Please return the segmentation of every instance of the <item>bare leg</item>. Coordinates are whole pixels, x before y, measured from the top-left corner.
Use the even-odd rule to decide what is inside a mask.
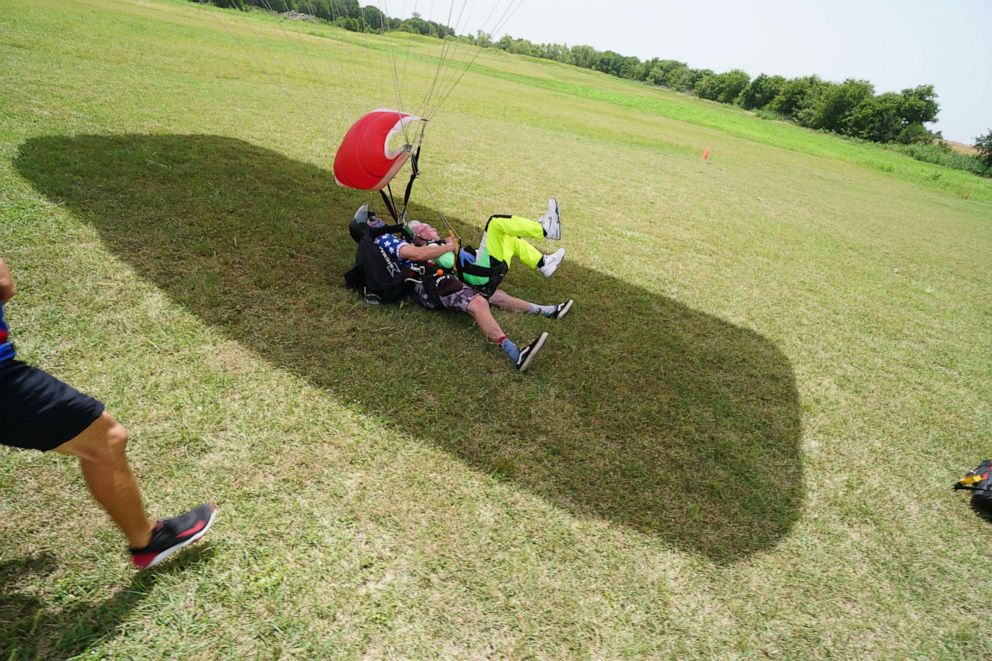
[[[145,515],[139,489],[127,462],[124,450],[127,442],[127,431],[109,413],[104,412],[98,419],[77,436],[56,448],[57,452],[78,457],[90,492],[126,536],[132,548],[143,548],[149,544],[154,523]]]
[[[486,336],[494,342],[498,342],[505,334],[495,319],[492,315],[489,304],[485,297],[479,295],[472,299],[467,308],[468,313]]]
[[[525,313],[530,311],[531,303],[522,299],[514,297],[501,290],[497,290],[489,299],[490,304],[502,310],[512,312],[521,312]]]

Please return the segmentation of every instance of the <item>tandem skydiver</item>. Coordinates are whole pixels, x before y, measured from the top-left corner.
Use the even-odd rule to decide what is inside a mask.
[[[420,271],[422,276],[411,278],[408,297],[427,309],[447,309],[469,314],[485,335],[501,347],[516,369],[526,371],[548,338],[548,332],[543,332],[532,342],[520,347],[509,339],[491,313],[491,307],[512,312],[536,314],[553,319],[562,319],[574,305],[572,299],[556,305],[539,305],[510,295],[498,287],[514,256],[549,278],[557,269],[565,256],[564,248],[546,256],[525,241],[522,237],[561,240],[560,212],[556,200],[551,198],[546,214],[536,221],[520,216],[494,216],[489,219],[479,249],[461,248],[451,237],[442,241],[436,229],[425,222],[410,221],[404,234],[383,233],[372,239],[379,252],[389,262],[388,269],[406,273]],[[384,223],[362,207],[353,222],[363,222],[372,227],[382,227]]]

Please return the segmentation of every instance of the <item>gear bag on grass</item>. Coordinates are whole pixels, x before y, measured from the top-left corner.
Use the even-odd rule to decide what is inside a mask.
[[[955,490],[962,489],[972,491],[972,504],[985,512],[992,514],[992,460],[986,459],[979,466],[960,479],[954,486]]]

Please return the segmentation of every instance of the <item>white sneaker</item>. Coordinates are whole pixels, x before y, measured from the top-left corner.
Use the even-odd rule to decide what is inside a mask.
[[[565,256],[565,249],[561,248],[557,252],[543,256],[544,265],[537,269],[546,277],[551,277],[563,260]]]
[[[561,225],[559,208],[556,199],[552,197],[549,200],[547,213],[538,220],[543,227],[546,238],[553,240],[561,240]]]

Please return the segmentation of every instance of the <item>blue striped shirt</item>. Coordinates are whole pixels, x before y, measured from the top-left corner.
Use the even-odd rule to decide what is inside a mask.
[[[404,259],[399,256],[399,251],[404,245],[408,245],[407,241],[403,240],[392,234],[385,234],[375,239],[375,243],[382,248],[395,265],[404,272],[409,270],[414,266],[411,260]]]

